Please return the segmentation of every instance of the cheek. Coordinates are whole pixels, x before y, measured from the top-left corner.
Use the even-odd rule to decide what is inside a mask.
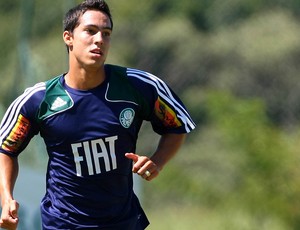
[[[80,40],[76,40],[78,41],[74,41],[73,44],[73,49],[76,50],[76,53],[81,53],[86,51],[84,50],[87,50],[89,46],[89,43],[87,41],[83,40],[82,41]]]
[[[106,49],[107,52],[110,47],[110,39],[105,40],[105,44],[104,42]]]
[[[108,45],[109,47],[111,40],[111,38],[109,37],[105,39],[105,41]]]
[[[84,46],[88,45],[92,43],[92,39],[90,37],[83,35],[85,34],[80,34],[82,35],[78,35],[76,38],[75,37],[73,42],[75,43],[75,41],[77,45],[80,46]]]

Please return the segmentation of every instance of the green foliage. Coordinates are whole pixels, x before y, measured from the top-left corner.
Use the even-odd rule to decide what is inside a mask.
[[[234,27],[221,29],[209,35],[206,49],[202,49],[202,56],[207,58],[202,63],[204,63],[203,73],[207,80],[203,83],[207,86],[224,90],[228,90],[241,97],[259,97],[263,99],[267,107],[267,113],[273,122],[282,125],[293,125],[299,115],[299,107],[296,101],[299,96],[299,89],[298,78],[299,66],[297,63],[300,47],[298,41],[300,30],[299,24],[289,11],[277,10],[275,11],[268,11],[250,18],[246,21],[236,24]]]
[[[8,15],[13,13],[14,14],[16,10],[19,6],[19,1],[15,0],[10,0],[12,1],[1,1],[0,4],[0,14],[3,15]]]

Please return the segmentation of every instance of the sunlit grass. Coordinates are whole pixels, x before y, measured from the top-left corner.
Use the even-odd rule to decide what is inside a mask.
[[[271,230],[287,230],[291,229],[282,222],[279,218],[272,216],[262,216],[256,215],[254,216],[242,210],[237,209],[233,209],[229,207],[227,209],[209,210],[203,210],[199,207],[193,206],[180,206],[176,207],[162,204],[160,207],[147,210],[147,214],[151,223],[147,230]]]

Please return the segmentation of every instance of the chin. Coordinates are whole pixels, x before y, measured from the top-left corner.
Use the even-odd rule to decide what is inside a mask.
[[[91,69],[97,69],[104,66],[104,61],[97,61],[99,62],[87,63],[86,62],[85,67]]]

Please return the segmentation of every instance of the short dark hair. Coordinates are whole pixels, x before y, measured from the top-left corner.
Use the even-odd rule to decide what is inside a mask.
[[[79,25],[79,19],[86,11],[91,10],[95,10],[100,11],[104,13],[109,17],[111,24],[111,29],[113,29],[113,25],[112,16],[110,12],[109,6],[107,4],[104,0],[85,0],[85,1],[71,9],[66,13],[63,22],[63,27],[64,31],[66,31],[73,32],[75,28]]]

